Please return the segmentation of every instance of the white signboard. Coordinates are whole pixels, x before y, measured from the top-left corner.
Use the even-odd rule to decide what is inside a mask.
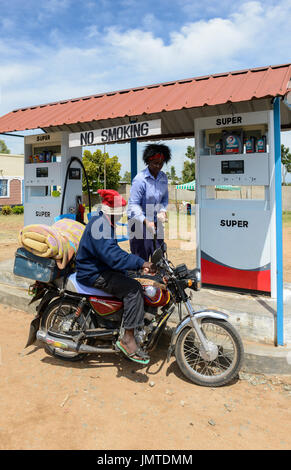
[[[46,133],[35,135],[30,135],[25,137],[25,143],[28,144],[39,144],[40,146],[44,146],[57,143],[60,144],[62,140],[62,135],[59,131],[55,133],[49,133],[51,134]]]
[[[91,145],[104,144],[136,138],[152,136],[161,134],[161,119],[132,123],[106,128],[69,134],[69,147],[75,147]]]
[[[230,126],[244,126],[251,125],[259,123],[268,123],[268,111],[258,111],[260,112],[244,113],[238,114],[224,115],[209,117],[199,119],[199,127],[202,129],[209,129],[222,128]]]

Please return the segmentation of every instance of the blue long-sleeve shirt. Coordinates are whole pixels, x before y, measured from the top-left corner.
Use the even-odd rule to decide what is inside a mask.
[[[93,217],[86,226],[80,242],[76,258],[76,268],[77,272],[76,277],[79,282],[85,285],[92,286],[101,273],[107,270],[113,270],[125,273],[128,270],[137,270],[142,267],[145,261],[138,256],[128,253],[120,248],[115,237],[115,231],[109,220],[101,211],[98,216]]]
[[[167,210],[168,202],[168,180],[166,174],[161,170],[156,178],[153,178],[147,166],[147,168],[138,173],[133,180],[128,205],[128,209],[127,213],[130,220],[132,218],[142,223],[146,217],[150,221],[154,221],[157,213]]]

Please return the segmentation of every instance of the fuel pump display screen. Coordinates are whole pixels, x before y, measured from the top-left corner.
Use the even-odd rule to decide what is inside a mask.
[[[80,168],[70,168],[69,171],[69,179],[77,180],[81,179],[81,172]]]
[[[244,160],[232,160],[228,161],[222,161],[221,164],[221,173],[224,174],[243,174],[244,172]]]
[[[47,178],[48,176],[48,167],[39,167],[37,168],[36,169],[36,176],[37,178],[42,177],[43,177]]]

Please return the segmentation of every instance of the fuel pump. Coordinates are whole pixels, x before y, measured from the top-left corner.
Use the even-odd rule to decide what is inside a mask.
[[[274,246],[276,225],[275,220],[274,157],[274,145],[272,135],[272,111],[257,112],[208,117],[195,120],[196,172],[196,200],[199,212],[197,228],[197,259],[200,264],[202,284],[266,292],[275,294],[276,284],[276,256]],[[220,186],[239,186],[241,198],[234,198],[232,192],[219,193],[215,187]]]
[[[25,137],[24,150],[24,225],[35,224],[40,224],[53,225],[55,217],[65,213],[73,213],[80,219],[84,217],[84,212],[82,208],[82,147],[74,147],[74,149],[70,149],[68,143],[68,133],[64,132],[58,132],[54,133],[35,135]],[[69,181],[68,189],[66,192],[67,181]],[[63,197],[67,191],[66,198]]]

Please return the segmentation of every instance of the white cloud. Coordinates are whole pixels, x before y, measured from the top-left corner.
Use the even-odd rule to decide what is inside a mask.
[[[145,30],[154,32],[155,33],[160,33],[158,32],[162,31],[163,25],[161,21],[155,17],[155,15],[151,13],[149,13],[145,15],[142,20],[142,24],[145,29]]]
[[[100,32],[98,28],[94,23],[93,25],[89,25],[86,29],[87,36],[90,38],[95,38],[100,36]]]
[[[289,47],[287,39],[290,35],[289,19],[291,11],[291,2],[283,2],[275,8],[264,8],[260,2],[248,2],[241,7],[237,13],[232,14],[227,18],[215,18],[193,22],[185,25],[178,31],[170,32],[170,42],[166,45],[158,35],[136,29],[124,32],[111,28],[105,38],[106,46],[110,49],[114,48],[119,58],[119,65],[126,64],[126,68],[132,66],[138,75],[148,82],[155,74],[154,82],[162,77],[170,79],[229,70],[233,67],[246,67],[288,61],[289,57]]]

